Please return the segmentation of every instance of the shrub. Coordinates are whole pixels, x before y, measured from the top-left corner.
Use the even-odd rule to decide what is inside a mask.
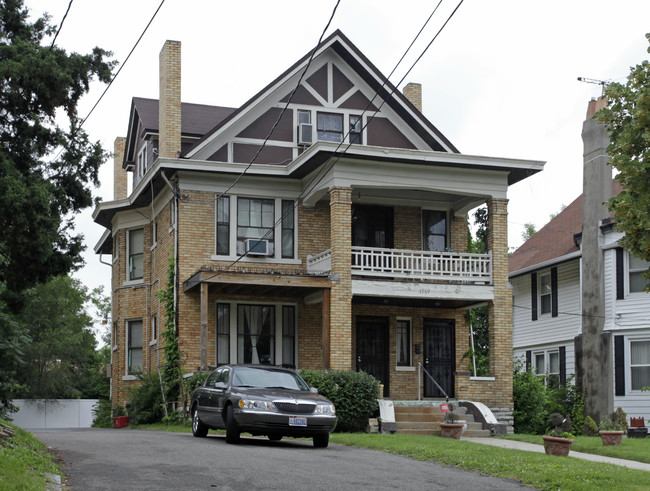
[[[319,393],[331,400],[335,405],[338,420],[336,430],[342,432],[352,432],[365,431],[368,424],[368,420],[378,409],[378,396],[380,382],[370,375],[363,372],[345,371],[328,371],[302,370],[300,374],[310,386],[318,388]]]
[[[618,407],[612,415],[612,421],[616,423],[620,426],[622,431],[628,431],[629,427],[627,420],[627,415],[621,407]]]
[[[547,396],[547,407],[546,409],[549,414],[556,413],[560,413],[564,415],[570,415],[573,422],[574,433],[580,434],[584,423],[584,393],[576,387],[573,383],[574,376],[572,374],[567,380],[565,385],[547,386],[546,390]]]
[[[111,401],[104,399],[100,399],[97,405],[92,408],[93,416],[92,427],[107,428],[112,426],[112,418]]]
[[[587,436],[597,436],[599,432],[599,430],[598,426],[590,415],[585,418],[583,433]]]
[[[184,395],[186,400],[184,402],[185,407],[188,407],[188,412],[192,393],[195,389],[203,385],[205,379],[209,376],[211,372],[196,372],[191,376],[184,379]]]
[[[548,417],[547,406],[548,401],[546,387],[541,378],[535,375],[532,371],[524,369],[523,364],[520,360],[515,360],[514,366],[513,385],[513,389],[514,409],[513,413],[514,421],[514,431],[517,433],[525,433],[542,434],[545,432],[546,422]]]
[[[163,407],[163,401],[159,376],[157,372],[144,372],[138,376],[140,384],[132,388],[129,394],[130,401],[127,405],[129,419],[130,423],[137,424],[147,424],[161,421],[164,414]]]

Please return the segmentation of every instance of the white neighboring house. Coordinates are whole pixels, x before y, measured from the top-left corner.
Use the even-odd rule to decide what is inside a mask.
[[[645,417],[646,424],[650,424],[650,391],[643,392],[641,388],[650,386],[650,293],[643,291],[647,281],[640,276],[649,264],[632,256],[618,244],[624,234],[615,230],[613,218],[602,216],[601,210],[583,210],[583,197],[585,203],[603,203],[609,196],[594,200],[592,196],[610,187],[596,182],[592,174],[585,179],[584,192],[509,257],[509,276],[513,289],[513,354],[548,383],[553,380],[563,384],[573,375],[584,384],[587,376],[593,375],[584,372],[586,356],[581,356],[584,343],[583,326],[597,318],[603,327],[598,339],[603,352],[601,362],[603,367],[609,366],[607,379],[612,382],[611,393],[607,394],[609,382],[604,379],[604,389],[594,396],[608,399],[608,413],[620,407],[631,417]],[[599,311],[589,319],[588,312],[594,312],[585,304],[594,300],[586,286],[585,273],[591,267],[590,276],[601,282],[599,298],[594,299]],[[584,260],[583,250],[587,240],[598,242],[596,261]],[[595,235],[587,237],[583,232],[589,229],[586,217],[600,217]],[[604,157],[604,144],[599,151],[589,147],[583,131],[585,142],[585,166],[595,159],[587,157],[591,151]],[[611,169],[606,163],[601,183],[611,179]],[[612,196],[621,192],[618,182],[612,181]],[[601,270],[592,271],[599,262],[602,266]],[[594,114],[588,111],[588,119]]]

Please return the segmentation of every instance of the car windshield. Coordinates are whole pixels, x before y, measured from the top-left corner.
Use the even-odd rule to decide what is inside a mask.
[[[310,390],[307,385],[296,373],[274,370],[268,370],[261,368],[243,367],[235,368],[233,379],[233,386],[243,387],[266,388],[280,388],[305,391]]]

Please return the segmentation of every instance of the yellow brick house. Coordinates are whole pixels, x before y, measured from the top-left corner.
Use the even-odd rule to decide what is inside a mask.
[[[441,393],[419,367],[424,368],[450,397],[480,401],[492,408],[512,412],[512,302],[508,282],[507,229],[507,187],[543,169],[543,162],[461,154],[421,113],[421,86],[409,83],[401,94],[339,30],[322,42],[310,64],[307,54],[238,109],[181,103],[180,42],[167,41],[160,54],[160,100],[133,98],[127,136],[115,142],[115,200],[98,204],[93,219],[106,230],[95,252],[112,256],[112,398],[122,403],[136,371],[156,369],[160,361],[158,332],[164,317],[156,292],[165,285],[170,255],[175,255],[177,324],[186,373],[226,363],[266,363],[316,369],[365,370],[381,380],[385,397],[398,401],[441,397]],[[490,377],[472,377],[462,357],[471,344],[465,309],[487,303],[490,313]],[[489,246],[487,254],[467,254],[467,211],[487,203]],[[127,173],[132,173],[132,190],[127,190]]]

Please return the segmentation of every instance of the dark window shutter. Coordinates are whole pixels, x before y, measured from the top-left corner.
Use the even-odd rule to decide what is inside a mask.
[[[552,306],[552,317],[558,317],[558,282],[557,267],[553,267],[551,270],[551,286],[552,292],[551,291],[552,302],[551,300]]]
[[[527,371],[531,370],[532,360],[532,351],[528,350],[526,352],[526,371]]]
[[[532,317],[532,321],[536,321],[538,319],[537,302],[537,273],[531,273],[531,297]]]
[[[623,299],[624,297],[624,250],[621,248],[617,248],[616,251],[616,299]]]
[[[624,336],[620,335],[618,336],[614,336],[614,359],[615,381],[615,395],[620,396],[625,396],[625,368],[624,345]]]
[[[562,386],[566,385],[566,347],[562,346],[559,349],[559,367],[560,373],[559,371],[560,383]]]

